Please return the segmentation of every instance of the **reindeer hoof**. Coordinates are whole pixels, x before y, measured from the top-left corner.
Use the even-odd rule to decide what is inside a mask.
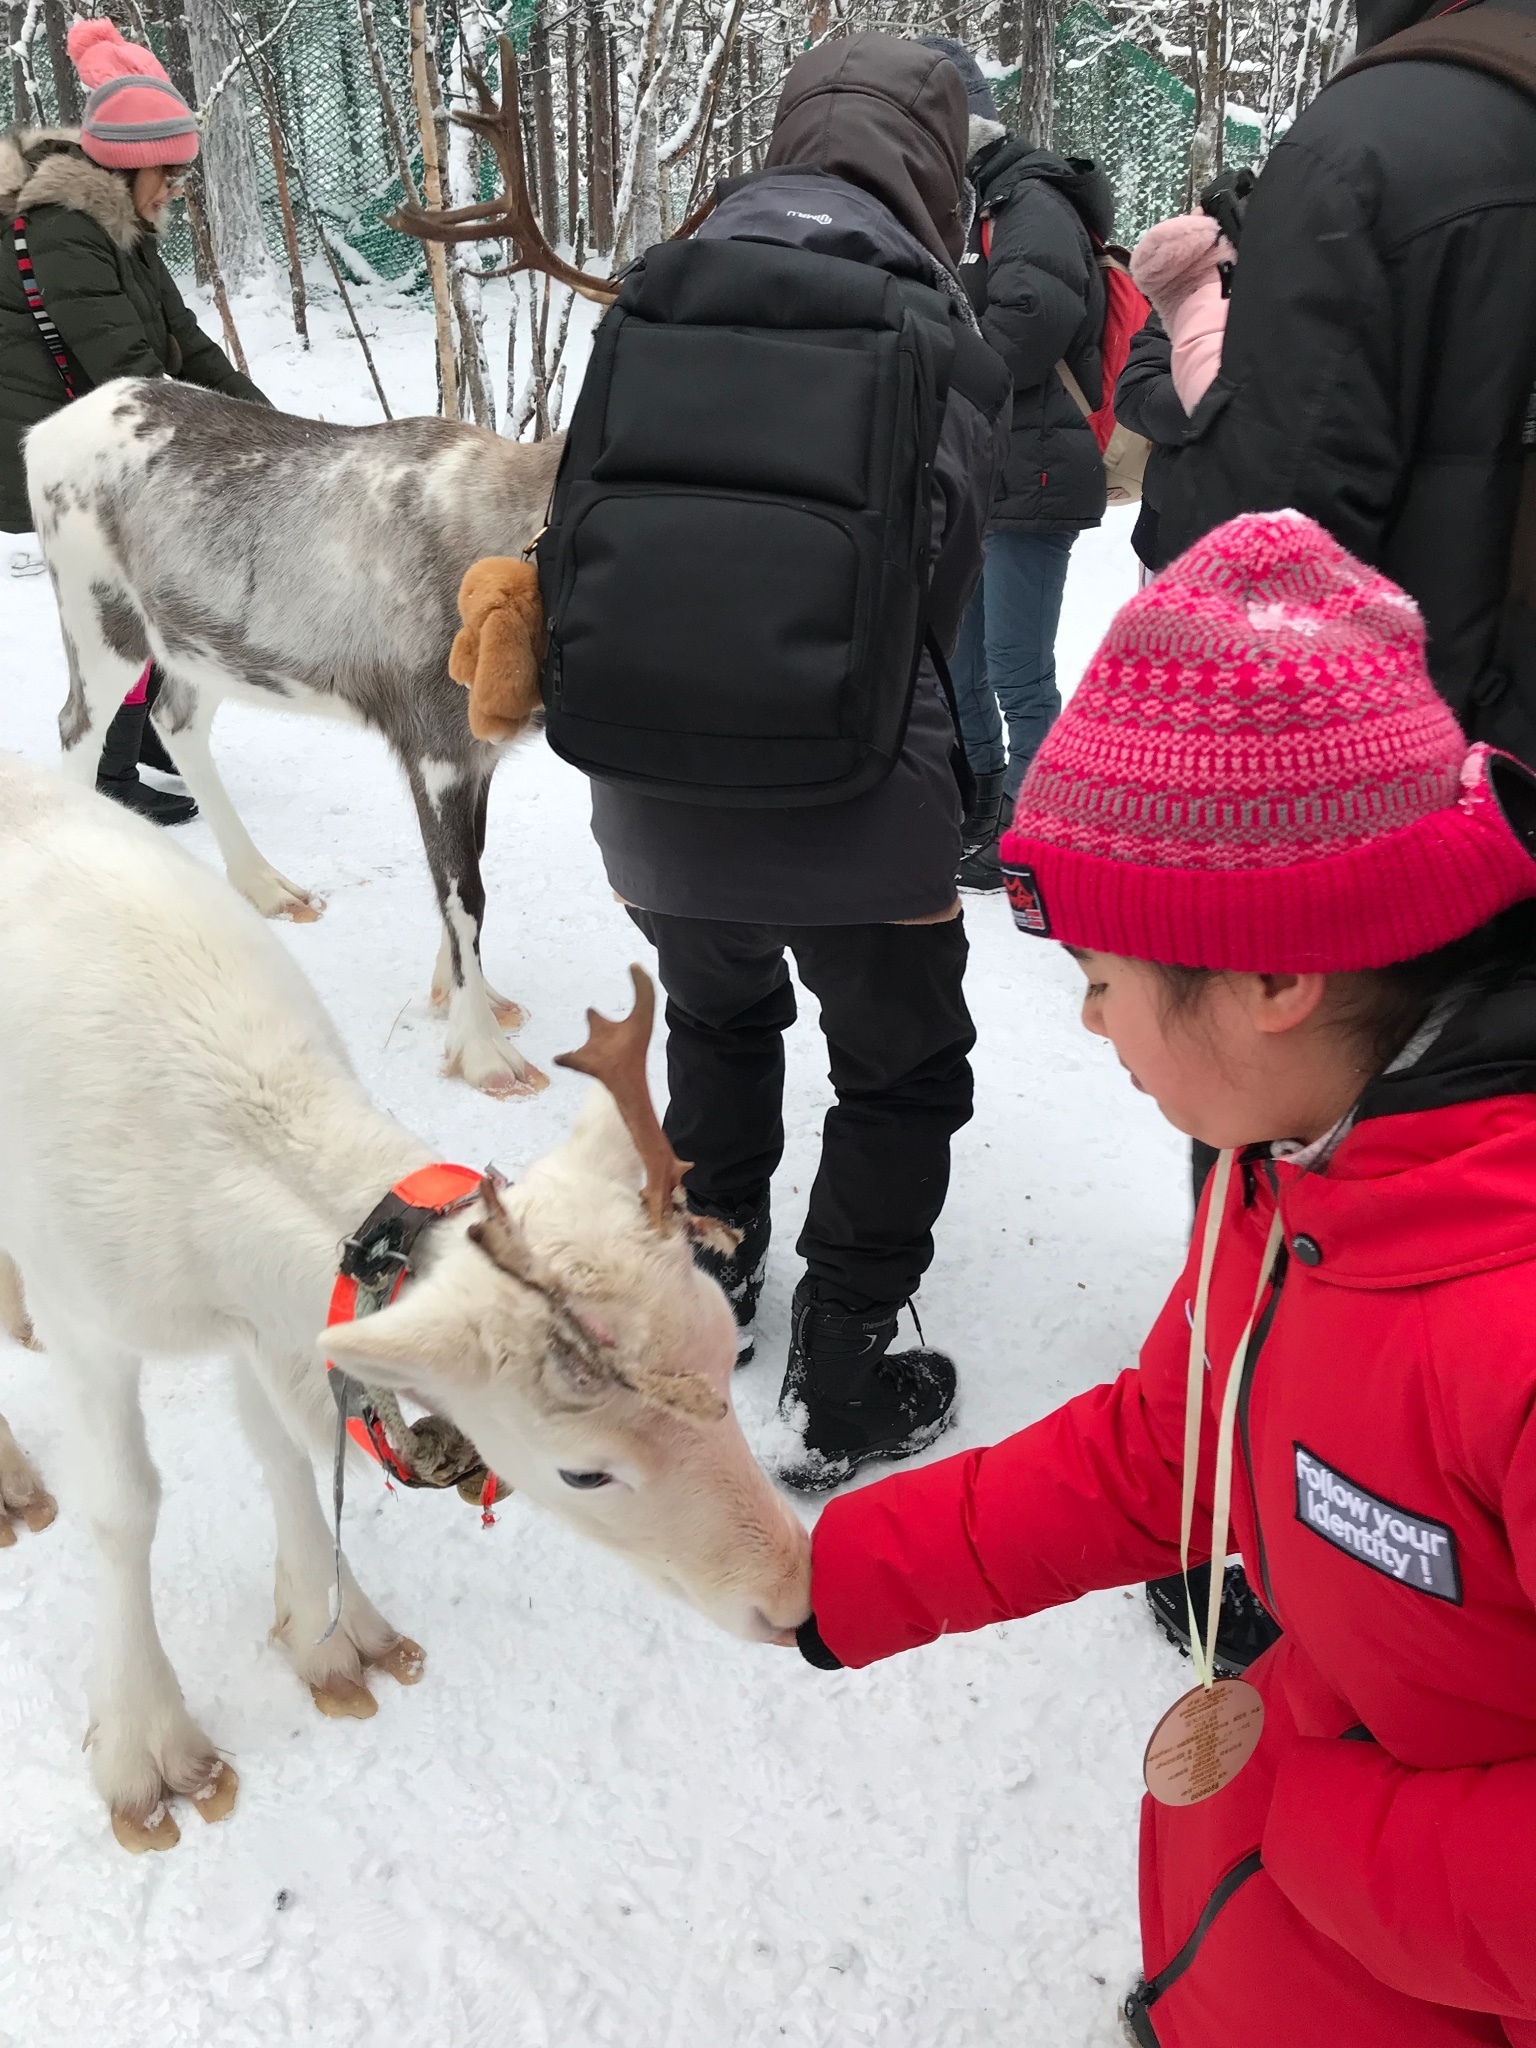
[[[327,1717],[366,1719],[376,1715],[378,1704],[366,1686],[357,1681],[338,1675],[326,1681],[324,1685],[310,1687],[316,1707]]]
[[[0,1509],[0,1549],[11,1547],[17,1543],[17,1535],[6,1514]]]
[[[174,1818],[163,1802],[144,1819],[114,1810],[111,1816],[112,1832],[119,1845],[132,1854],[167,1850],[175,1846],[180,1838],[180,1831]]]
[[[509,1072],[496,1073],[477,1084],[481,1091],[499,1099],[529,1099],[543,1092],[549,1085],[548,1076],[526,1062],[520,1075]]]
[[[40,1533],[53,1523],[57,1514],[57,1504],[53,1497],[45,1492],[41,1492],[22,1507],[21,1512],[29,1530],[33,1533]]]
[[[492,1014],[500,1026],[512,1033],[521,1030],[528,1021],[528,1014],[520,1003],[489,991]]]
[[[305,924],[318,921],[323,913],[324,904],[314,899],[306,899],[285,905],[276,915],[294,923]]]
[[[214,1823],[226,1819],[234,1808],[238,1790],[238,1776],[231,1766],[220,1760],[208,1782],[193,1795],[193,1803],[196,1811],[205,1822]]]
[[[372,1666],[386,1672],[403,1685],[416,1685],[424,1675],[425,1652],[419,1644],[402,1636],[382,1655],[370,1660]]]

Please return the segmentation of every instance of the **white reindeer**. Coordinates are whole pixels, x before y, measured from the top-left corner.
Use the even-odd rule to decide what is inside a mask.
[[[172,1845],[171,1794],[213,1819],[233,1804],[235,1776],[188,1710],[156,1629],[149,1569],[160,1487],[146,1444],[138,1388],[141,1359],[222,1350],[234,1361],[241,1413],[271,1494],[277,1524],[277,1629],[297,1671],[327,1712],[372,1712],[364,1674],[373,1665],[413,1682],[422,1653],[378,1613],[343,1566],[339,1624],[328,1634],[336,1565],[310,1457],[332,1443],[336,1419],[324,1356],[364,1381],[384,1413],[406,1392],[431,1405],[513,1487],[620,1552],[738,1636],[761,1639],[798,1624],[809,1610],[805,1531],[752,1458],[729,1404],[736,1333],[723,1295],[693,1267],[675,1160],[655,1120],[643,1074],[653,995],[637,968],[637,1009],[624,1027],[594,1019],[592,1042],[572,1061],[601,1078],[571,1138],[500,1197],[486,1184],[469,1208],[430,1223],[416,1245],[415,1275],[392,1307],[323,1332],[340,1247],[397,1181],[431,1161],[429,1149],[370,1103],[325,1012],[285,948],[226,884],[134,816],[35,767],[0,757],[0,1246],[14,1263],[70,1413],[75,1494],[99,1548],[97,1656],[89,1687],[91,1767],[120,1842],[134,1850]]]
[[[16,1541],[13,1517],[22,1519],[35,1534],[48,1527],[55,1518],[56,1506],[37,1473],[20,1448],[4,1416],[0,1414],[0,1549],[12,1546]],[[36,1340],[26,1308],[19,1273],[10,1259],[0,1252],[0,1331],[24,1348],[37,1349]]]
[[[357,429],[302,419],[169,380],[116,379],[33,427],[24,444],[33,517],[58,600],[71,687],[59,720],[67,773],[93,784],[107,724],[151,657],[165,678],[152,720],[214,832],[231,881],[264,915],[308,921],[321,913],[319,899],[278,872],[256,849],[220,781],[209,743],[214,714],[225,697],[361,722],[382,733],[407,775],[444,924],[431,998],[448,1012],[447,1069],[492,1095],[529,1094],[546,1084],[501,1033],[523,1021],[520,1007],[487,986],[478,959],[485,900],[481,872],[490,779],[506,746],[476,741],[469,729],[466,694],[447,674],[461,578],[480,557],[514,554],[540,530],[562,443],[516,444],[475,426],[422,417]]]

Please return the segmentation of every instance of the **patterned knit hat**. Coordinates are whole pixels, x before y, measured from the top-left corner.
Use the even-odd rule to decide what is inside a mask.
[[[1536,891],[1536,861],[1506,818],[1493,784],[1532,780],[1509,758],[1467,743],[1426,674],[1423,627],[1413,603],[1390,581],[1359,563],[1311,520],[1289,512],[1237,518],[1193,546],[1119,613],[1077,692],[1033,761],[1001,851],[1014,918],[1022,930],[1090,949],[1172,965],[1261,972],[1346,971],[1388,965],[1441,947]]]
[[[74,23],[67,36],[67,50],[82,81],[90,90],[82,119],[80,145],[87,156],[105,168],[130,170],[150,166],[190,163],[199,152],[197,119],[150,49],[124,39],[114,24],[105,18]]]

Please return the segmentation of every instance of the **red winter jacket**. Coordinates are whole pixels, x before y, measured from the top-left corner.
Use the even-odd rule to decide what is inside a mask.
[[[1142,2036],[1167,2048],[1293,2048],[1312,2039],[1362,2048],[1536,2047],[1536,1094],[1470,1095],[1491,1087],[1536,1088],[1536,996],[1504,994],[1501,1015],[1522,1046],[1516,1063],[1463,1028],[1436,1072],[1379,1080],[1325,1172],[1266,1162],[1234,1173],[1214,1271],[1200,1508],[1207,1548],[1215,1416],[1278,1198],[1286,1244],[1244,1367],[1232,1524],[1250,1576],[1286,1632],[1249,1674],[1267,1700],[1261,1749],[1230,1787],[1193,1809],[1142,1804],[1141,1917],[1149,1999]],[[1001,1444],[895,1477],[830,1504],[815,1531],[813,1600],[821,1640],[845,1664],[857,1667],[930,1640],[1177,1570],[1182,1427],[1194,1256],[1144,1346],[1140,1364]]]

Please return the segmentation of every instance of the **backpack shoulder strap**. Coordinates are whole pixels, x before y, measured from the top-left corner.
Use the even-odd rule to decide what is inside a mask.
[[[62,338],[54,322],[47,312],[26,239],[27,220],[25,214],[17,214],[12,221],[13,246],[25,298],[42,340],[61,378],[67,400],[71,401],[78,396]]]
[[[1536,20],[1501,9],[1484,0],[1475,4],[1417,24],[1389,38],[1343,67],[1333,82],[1381,64],[1399,61],[1439,61],[1457,64],[1493,75],[1536,98]]]

